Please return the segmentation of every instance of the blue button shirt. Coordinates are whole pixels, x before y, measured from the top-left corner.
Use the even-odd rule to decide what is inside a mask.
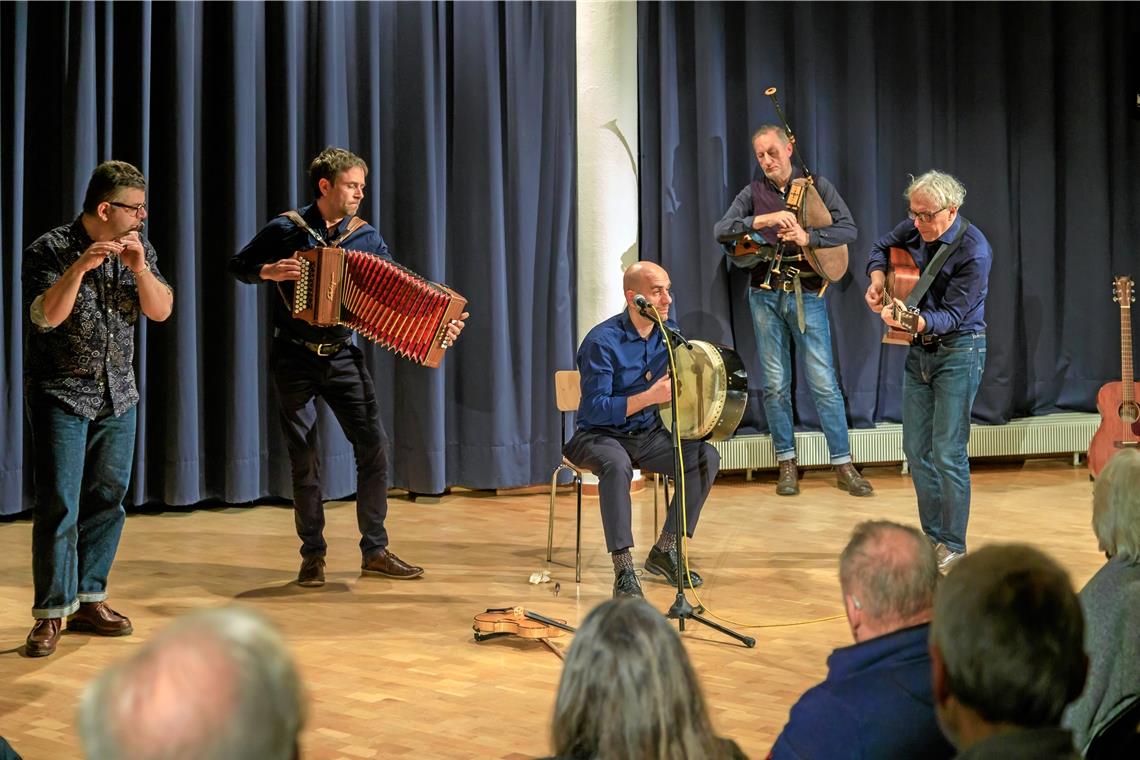
[[[925,324],[924,334],[947,335],[958,333],[976,333],[985,331],[984,304],[988,289],[988,281],[993,256],[991,247],[984,235],[976,226],[971,225],[965,234],[960,246],[947,260],[918,305]],[[941,246],[954,240],[964,221],[961,214],[936,242],[928,246],[923,240],[913,222],[909,220],[904,221],[874,244],[868,256],[867,274],[877,270],[886,272],[892,246],[902,248],[910,252],[920,272]]]
[[[657,406],[652,405],[626,418],[627,398],[648,389],[667,372],[668,358],[666,346],[659,330],[655,328],[647,338],[642,338],[633,324],[627,310],[598,324],[588,333],[576,354],[581,383],[581,399],[576,422],[578,430],[601,429],[629,434],[661,424]],[[676,329],[676,323],[666,319],[666,326]]]

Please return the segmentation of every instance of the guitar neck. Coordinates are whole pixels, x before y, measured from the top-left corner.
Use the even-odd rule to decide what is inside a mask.
[[[1122,393],[1124,402],[1134,402],[1134,376],[1132,356],[1132,342],[1130,312],[1130,302],[1126,299],[1121,302],[1121,331]]]

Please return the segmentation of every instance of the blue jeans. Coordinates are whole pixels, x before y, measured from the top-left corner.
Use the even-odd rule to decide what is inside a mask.
[[[81,602],[96,602],[105,600],[107,583],[126,515],[122,503],[131,477],[136,431],[136,407],[115,418],[108,405],[95,421],[75,414],[53,397],[39,396],[28,404],[35,452],[35,492],[32,539],[34,590],[33,618],[62,618],[74,612]]]
[[[777,460],[787,460],[796,457],[791,389],[793,373],[791,347],[793,340],[804,365],[806,378],[829,449],[830,461],[833,465],[848,463],[851,459],[845,404],[834,370],[829,321],[825,300],[813,292],[804,292],[802,298],[806,331],[799,331],[795,294],[778,290],[768,291],[750,287],[749,298],[761,363],[764,371],[763,401]]]
[[[985,333],[956,335],[946,340],[932,352],[917,346],[911,347],[906,358],[903,388],[903,445],[916,491],[922,528],[929,537],[955,552],[965,552],[971,493],[968,451],[971,411],[984,369],[986,353]]]

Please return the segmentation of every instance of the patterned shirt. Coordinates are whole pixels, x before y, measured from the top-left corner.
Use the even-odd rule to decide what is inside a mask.
[[[94,420],[108,401],[116,417],[129,409],[139,400],[133,368],[136,323],[141,313],[135,274],[116,256],[108,256],[102,265],[84,274],[73,310],[63,322],[53,328],[34,318],[33,302],[59,280],[93,242],[78,217],[70,224],[61,226],[42,235],[25,250],[22,271],[23,308],[29,319],[25,357],[25,377],[29,394],[42,393],[55,397],[76,414]],[[150,242],[143,240],[147,262],[153,275],[169,289],[169,285],[157,269],[157,256]]]

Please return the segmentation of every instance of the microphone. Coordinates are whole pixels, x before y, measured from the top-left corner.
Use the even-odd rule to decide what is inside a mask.
[[[664,325],[665,333],[672,341],[675,346],[683,346],[691,351],[692,345],[683,337],[679,331]],[[652,309],[656,314],[656,310],[642,294],[636,294],[633,299],[634,305],[638,308],[641,315],[648,318],[652,318],[647,312]]]

